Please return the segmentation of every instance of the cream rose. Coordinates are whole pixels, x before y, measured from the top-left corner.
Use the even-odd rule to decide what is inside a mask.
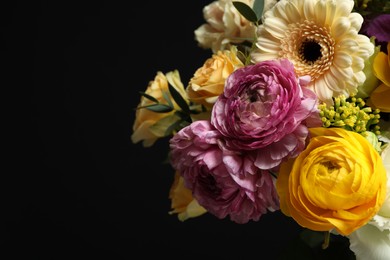
[[[245,41],[251,42],[255,40],[256,30],[256,25],[244,18],[234,6],[232,0],[218,0],[211,3],[203,8],[203,15],[206,22],[200,26],[195,31],[195,37],[198,42],[200,47],[207,49],[211,49],[215,54],[219,50],[229,49],[233,45],[239,44]],[[277,0],[265,0],[264,3],[263,13],[276,4]],[[253,8],[254,1],[255,0],[237,0]]]
[[[243,67],[243,64],[237,56],[237,49],[233,46],[231,50],[219,51],[210,58],[206,60],[202,67],[201,67],[195,72],[188,85],[187,92],[189,99],[195,103],[204,105],[207,109],[211,110],[211,109],[219,95],[223,92],[226,78],[239,67]]]
[[[152,101],[142,96],[136,112],[135,120],[133,126],[133,133],[131,137],[132,142],[137,143],[143,141],[143,147],[149,147],[153,145],[157,139],[165,136],[165,130],[172,124],[175,119],[174,117],[175,109],[179,109],[178,105],[172,100],[172,103],[174,107],[173,111],[162,113],[155,112],[143,107],[154,104]],[[155,98],[162,104],[167,104],[163,93],[165,93],[172,99],[169,93],[169,89],[168,84],[171,84],[183,97],[187,96],[178,71],[172,71],[164,75],[162,72],[158,72],[153,81],[150,81],[145,93]]]
[[[364,137],[357,133],[339,128],[320,128],[310,128],[311,139],[306,149],[297,157],[282,165],[279,174],[276,185],[280,199],[281,209],[284,214],[293,217],[298,224],[306,228],[317,231],[329,231],[333,229],[343,235],[348,235],[364,225],[379,211],[385,199],[387,178],[385,168],[380,155]]]

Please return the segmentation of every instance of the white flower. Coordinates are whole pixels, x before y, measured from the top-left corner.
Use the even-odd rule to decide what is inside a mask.
[[[390,259],[390,145],[388,143],[381,153],[382,160],[386,169],[388,178],[387,181],[387,193],[385,201],[380,210],[369,223],[349,235],[350,243],[350,248],[355,254],[357,260],[363,259],[376,260],[381,260]]]
[[[359,13],[351,13],[354,5],[354,0],[281,0],[272,8],[263,14],[263,22],[258,28],[257,49],[252,52],[252,61],[257,62],[284,57],[289,59],[294,65],[298,76],[310,75],[312,79],[308,87],[316,93],[320,100],[329,104],[333,103],[332,97],[338,96],[342,94],[347,97],[357,93],[358,86],[364,82],[366,77],[363,71],[365,61],[374,53],[374,45],[369,38],[358,33],[364,20]]]
[[[250,22],[241,15],[232,3],[232,0],[219,0],[211,3],[203,8],[203,15],[206,22],[197,29],[195,31],[195,37],[198,42],[200,47],[206,48],[211,48],[214,54],[219,50],[231,49],[230,48],[232,44],[238,44],[245,41],[253,42],[256,35],[256,28],[254,24]],[[276,3],[276,0],[265,0],[264,11],[268,10],[272,6]],[[244,3],[253,8],[254,0],[237,0]]]

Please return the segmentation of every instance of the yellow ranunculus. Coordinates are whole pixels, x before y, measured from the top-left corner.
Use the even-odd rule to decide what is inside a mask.
[[[168,213],[173,214],[177,213],[179,220],[183,221],[191,218],[199,216],[207,212],[207,210],[198,204],[198,203],[192,196],[192,192],[184,186],[184,180],[177,171],[175,174],[174,181],[172,185],[170,190],[169,197],[171,200],[171,206],[173,210]]]
[[[388,55],[383,52],[379,52],[376,56],[374,60],[373,67],[373,71],[376,77],[383,83],[373,91],[370,96],[368,103],[372,107],[380,109],[383,112],[390,112],[390,55]],[[390,41],[387,45],[388,54],[390,52]]]
[[[133,126],[133,133],[131,137],[132,142],[137,143],[143,141],[143,147],[149,147],[153,145],[157,139],[165,136],[165,130],[178,119],[175,115],[175,111],[164,113],[158,113],[145,108],[141,108],[136,110],[136,117]],[[176,71],[168,72],[165,76],[162,72],[158,72],[153,81],[150,81],[145,93],[155,98],[162,104],[168,104],[164,98],[163,93],[166,93],[170,98],[168,84],[170,84],[184,97],[186,97],[186,92],[180,78],[179,72],[175,70]],[[152,101],[142,96],[138,107],[142,107],[153,104]],[[175,109],[179,108],[177,104],[172,100]]]
[[[243,63],[237,58],[237,49],[233,46],[231,50],[219,51],[210,58],[206,60],[202,67],[201,67],[195,72],[188,85],[187,90],[189,99],[195,103],[201,104],[211,110],[211,109],[219,95],[223,92],[226,78],[236,69],[243,66]]]
[[[311,139],[306,149],[296,158],[282,164],[276,185],[280,200],[280,206],[283,213],[294,218],[299,225],[317,231],[329,231],[335,228],[341,235],[347,235],[364,225],[379,211],[385,199],[387,178],[385,168],[380,155],[364,137],[354,132],[339,128],[321,128],[310,128]]]

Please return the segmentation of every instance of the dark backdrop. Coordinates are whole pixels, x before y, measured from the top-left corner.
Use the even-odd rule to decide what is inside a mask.
[[[17,142],[9,152],[18,156],[12,170],[4,172],[2,204],[1,254],[9,255],[8,259],[67,259],[144,259],[151,256],[176,258],[196,256],[243,259],[251,257],[276,259],[288,250],[297,246],[299,226],[279,212],[265,214],[259,222],[240,225],[232,222],[228,219],[220,220],[209,214],[182,222],[168,213],[170,206],[168,194],[173,178],[173,172],[169,165],[162,164],[167,152],[167,140],[158,141],[152,148],[143,148],[141,144],[133,144],[130,140],[136,107],[140,98],[138,91],[143,91],[159,70],[165,73],[178,68],[184,84],[212,53],[197,47],[193,31],[203,23],[202,8],[211,1],[118,1],[92,2],[47,1],[26,3],[15,1],[2,8],[2,33],[6,47],[1,53],[7,54],[7,72],[14,80],[11,86],[18,98],[18,104],[27,105],[12,121],[21,125],[17,132]],[[28,67],[28,72],[24,74],[18,69]],[[21,83],[26,78],[31,83]]]

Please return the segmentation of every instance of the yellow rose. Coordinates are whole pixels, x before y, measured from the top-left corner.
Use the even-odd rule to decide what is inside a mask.
[[[206,209],[199,205],[197,201],[192,197],[192,192],[184,186],[184,180],[177,171],[175,175],[174,181],[172,185],[170,190],[169,197],[171,200],[171,206],[173,210],[168,213],[173,214],[178,213],[178,218],[182,221],[195,217],[199,216],[207,212]]]
[[[191,78],[187,88],[187,93],[190,100],[196,103],[204,105],[206,108],[211,109],[219,95],[223,92],[226,78],[235,70],[239,67],[244,66],[237,56],[237,49],[232,46],[231,50],[219,51],[210,58],[206,60],[202,67],[201,67],[195,72],[193,77]]]
[[[280,170],[276,185],[280,200],[281,211],[286,215],[292,217],[301,226],[317,231],[329,231],[335,228],[341,235],[347,235],[364,225],[379,211],[385,199],[387,178],[385,168],[380,155],[364,137],[357,133],[340,128],[321,128],[310,128],[311,139],[306,149],[296,158],[282,164]]]
[[[390,55],[388,55],[383,52],[379,52],[374,59],[373,68],[374,75],[383,83],[372,92],[368,101],[368,105],[379,109],[383,112],[390,112]],[[388,54],[390,52],[390,41],[387,45]]]
[[[173,100],[169,93],[169,89],[168,84],[170,84],[184,97],[186,97],[186,92],[180,78],[179,72],[175,70],[176,71],[168,72],[165,76],[162,72],[158,72],[153,81],[150,81],[145,93],[153,97],[158,100],[160,104],[167,104],[163,93],[168,96],[171,100],[175,110],[163,113],[154,112],[146,108],[139,108],[153,104],[155,104],[152,101],[142,96],[136,112],[135,120],[133,126],[133,132],[131,139],[133,143],[137,143],[143,140],[143,146],[148,147],[152,146],[158,138],[164,137],[169,126],[173,124],[179,118],[175,116],[175,111],[180,108],[178,106]]]

